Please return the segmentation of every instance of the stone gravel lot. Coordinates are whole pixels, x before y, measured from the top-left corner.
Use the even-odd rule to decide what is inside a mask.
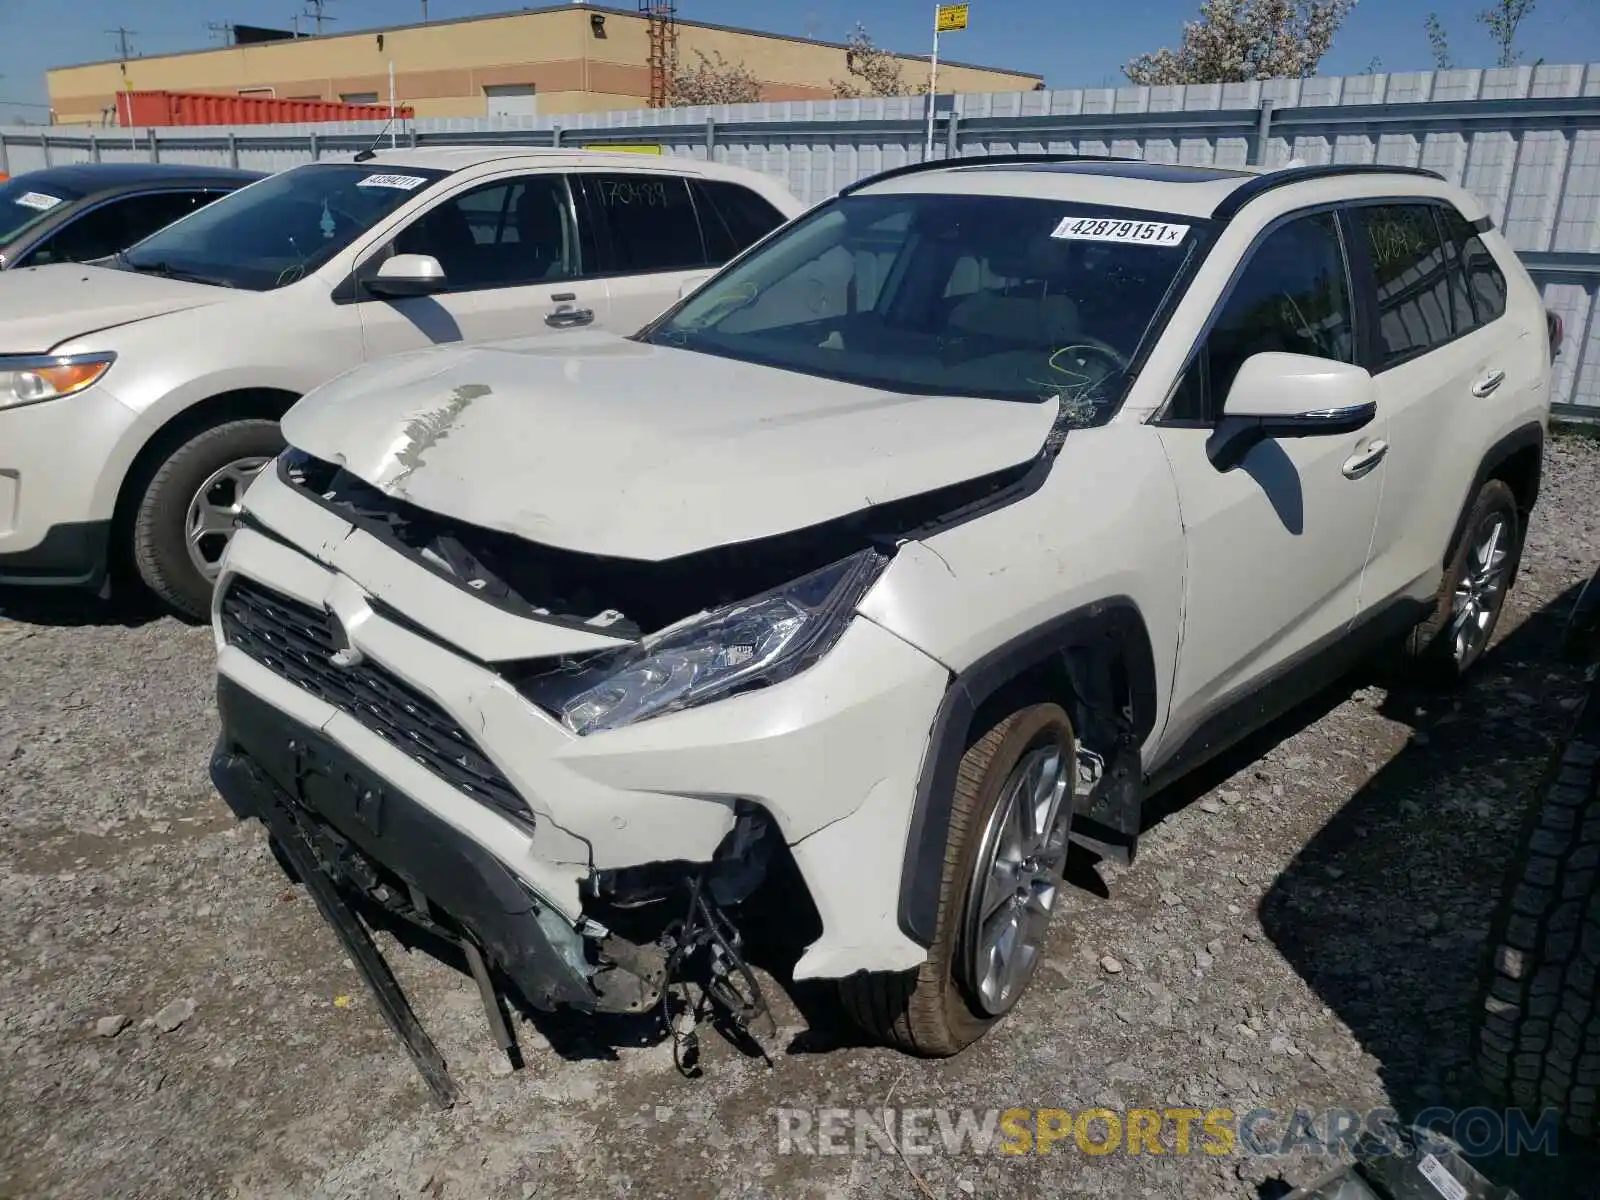
[[[638,1025],[522,1024],[527,1066],[513,1074],[493,1049],[470,977],[426,954],[391,951],[398,973],[468,1096],[453,1112],[438,1112],[303,891],[286,882],[257,826],[237,824],[209,786],[205,771],[214,731],[209,631],[60,596],[0,594],[0,908],[11,920],[0,946],[0,1196],[344,1196],[377,1197],[680,1196],[1260,1196],[1326,1168],[1316,1157],[1085,1155],[1065,1141],[1049,1155],[868,1152],[826,1156],[780,1153],[774,1106],[863,1108],[1162,1107],[1417,1109],[1478,1101],[1464,1068],[1479,946],[1530,785],[1581,691],[1581,678],[1552,657],[1565,607],[1600,556],[1600,443],[1565,436],[1550,449],[1545,492],[1497,646],[1465,691],[1450,698],[1391,689],[1377,667],[1336,688],[1160,802],[1132,869],[1081,862],[1045,968],[1013,1018],[955,1061],[925,1062],[854,1044],[824,997],[779,988],[771,1067],[708,1035],[699,1080],[677,1074],[670,1045]],[[1560,1157],[1491,1164],[1527,1197],[1600,1195],[1600,1158],[1567,1146]]]

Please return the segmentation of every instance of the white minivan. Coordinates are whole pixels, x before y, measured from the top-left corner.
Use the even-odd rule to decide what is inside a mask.
[[[591,327],[631,333],[657,315],[697,280],[800,212],[802,204],[778,182],[754,172],[680,157],[503,147],[411,148],[306,164],[264,179],[168,227],[112,259],[7,272],[0,280],[0,582],[100,586],[119,565],[179,612],[203,616],[245,485],[283,447],[276,420],[308,390],[366,361],[406,351]]]

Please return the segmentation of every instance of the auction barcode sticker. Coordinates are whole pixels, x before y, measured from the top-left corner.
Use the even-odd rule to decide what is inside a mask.
[[[426,182],[425,178],[406,175],[392,174],[373,174],[365,177],[358,181],[357,186],[366,187],[382,187],[408,191],[414,190]]]
[[[1439,1194],[1449,1200],[1467,1200],[1468,1190],[1431,1154],[1426,1154],[1418,1162],[1418,1169]]]
[[[14,203],[20,206],[41,211],[45,211],[53,208],[63,202],[61,198],[39,192],[29,191],[15,198]]]
[[[1173,246],[1181,243],[1191,226],[1185,224],[1173,224],[1149,221],[1134,221],[1093,217],[1067,217],[1060,222],[1051,236],[1060,239],[1139,244],[1158,246]]]

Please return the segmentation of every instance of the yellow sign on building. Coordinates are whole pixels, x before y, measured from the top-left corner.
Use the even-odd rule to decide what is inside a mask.
[[[968,27],[969,4],[964,4],[938,5],[936,12],[936,29],[939,33],[964,30]]]

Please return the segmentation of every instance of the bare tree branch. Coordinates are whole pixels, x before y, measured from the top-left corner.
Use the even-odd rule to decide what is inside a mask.
[[[1451,70],[1453,63],[1446,31],[1437,12],[1430,12],[1425,21],[1425,25],[1436,70]]]
[[[1496,0],[1491,6],[1477,14],[1477,20],[1486,26],[1498,50],[1498,66],[1503,67],[1515,66],[1520,56],[1514,45],[1518,27],[1533,11],[1537,0]]]

